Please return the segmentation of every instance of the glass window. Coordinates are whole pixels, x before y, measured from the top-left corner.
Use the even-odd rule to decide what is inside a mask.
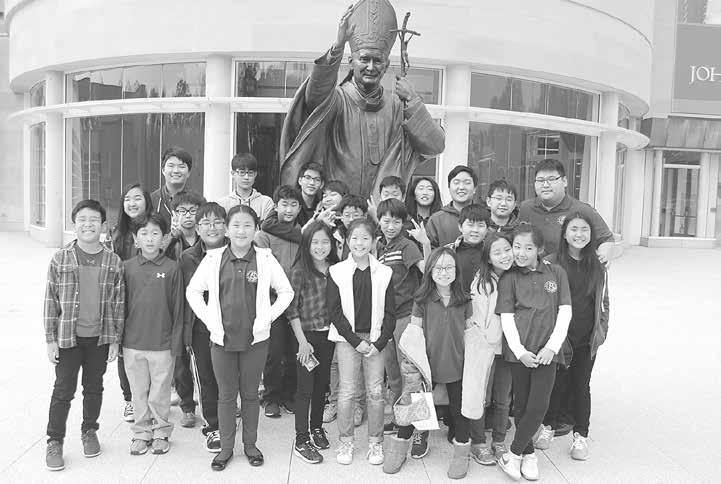
[[[286,75],[285,62],[246,62],[237,64],[237,86],[236,90],[239,97],[291,97],[294,93],[286,94]],[[297,73],[298,77],[303,74]]]
[[[417,94],[420,96],[424,103],[431,104],[441,104],[441,71],[437,69],[410,67],[407,73],[407,77]],[[400,75],[400,66],[390,66],[387,70],[382,80],[383,89],[388,89],[395,94],[395,85],[396,75]],[[347,72],[341,69],[344,78]]]
[[[29,89],[30,106],[31,108],[45,106],[45,81],[41,81],[36,84]]]
[[[546,114],[548,95],[548,85],[534,81],[519,79],[512,79],[512,86],[511,111],[524,112],[542,114]]]
[[[303,82],[310,74],[314,64],[311,62],[286,62],[285,83],[286,97],[293,97],[298,88],[300,87]]]
[[[66,76],[66,103],[89,101],[90,99],[90,72],[80,73],[70,74]]]
[[[90,100],[110,100],[121,99],[122,95],[122,69],[113,69],[94,71],[90,74],[91,85],[90,90]]]
[[[576,108],[577,100],[576,91],[574,90],[559,86],[549,85],[548,88],[548,107],[545,113],[549,115],[570,118],[576,118]]]
[[[149,65],[145,66],[137,66],[124,68],[123,73],[123,99],[138,98],[144,98],[159,97],[161,92],[162,70],[162,65]]]
[[[678,23],[691,23],[704,24],[721,25],[721,3],[717,0],[678,0]]]
[[[205,63],[179,63],[177,64],[166,64],[162,66],[162,97],[200,97],[205,96]]]
[[[569,133],[531,128],[483,123],[471,122],[469,129],[469,142],[468,165],[476,172],[479,181],[477,195],[484,198],[490,183],[495,180],[503,178],[514,184],[518,190],[520,200],[535,197],[533,171],[537,163],[550,155],[558,159],[565,165],[568,182],[568,194],[579,198],[582,171],[588,168],[592,154],[592,145],[590,137]]]
[[[150,190],[160,186],[161,128],[162,114],[147,114],[135,114],[123,115],[122,120],[123,155],[121,183],[122,187],[137,182],[141,183]]]
[[[45,123],[41,123],[30,126],[30,154],[31,158],[30,163],[31,189],[30,224],[44,228],[45,224],[46,205],[45,192],[46,187],[45,178]]]
[[[511,81],[509,78],[486,74],[472,73],[471,82],[471,96],[470,105],[474,107],[501,109],[508,110],[511,105]]]
[[[685,237],[693,237],[697,234],[696,229],[700,162],[701,152],[675,151],[663,151],[663,158],[664,165],[661,198],[660,236]]]

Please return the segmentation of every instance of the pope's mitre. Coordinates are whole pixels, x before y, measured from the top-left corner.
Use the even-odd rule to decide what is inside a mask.
[[[397,35],[393,30],[398,28],[395,10],[388,0],[361,0],[355,4],[353,11],[348,20],[348,26],[351,33],[349,41],[351,51],[356,52],[361,49],[379,49],[389,56]]]

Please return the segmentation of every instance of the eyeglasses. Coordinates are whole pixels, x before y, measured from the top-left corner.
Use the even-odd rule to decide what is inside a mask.
[[[513,203],[515,202],[515,198],[508,196],[510,197],[495,196],[489,197],[499,203],[504,202],[504,201],[509,204]]]
[[[178,208],[175,210],[178,215],[183,216],[187,215],[188,214],[192,215],[196,215],[197,211],[197,208],[186,209],[184,208]]]
[[[535,178],[535,183],[543,185],[544,184],[548,183],[549,185],[556,182],[563,177],[561,176],[549,176],[551,177],[539,178]]]
[[[231,173],[235,174],[241,177],[252,177],[256,175],[256,171],[254,170],[247,170],[238,169],[234,170],[231,170]]]
[[[216,229],[220,229],[224,228],[225,224],[226,223],[222,220],[216,220],[212,222],[208,220],[203,220],[198,223],[199,224],[197,225],[204,229],[208,229],[212,226],[211,225]]]
[[[322,178],[318,177],[314,177],[307,175],[303,175],[301,178],[305,180],[306,182],[310,183],[312,183],[310,182],[319,184],[322,182]]]
[[[445,274],[450,274],[455,273],[456,268],[455,264],[454,266],[434,266],[432,270],[433,270],[434,273],[439,274],[443,272],[447,273]]]

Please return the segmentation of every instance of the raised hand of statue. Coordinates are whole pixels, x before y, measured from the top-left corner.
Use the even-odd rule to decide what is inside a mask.
[[[413,99],[418,96],[410,83],[406,77],[401,77],[396,74],[395,92],[402,101],[409,101]]]
[[[353,12],[353,4],[351,4],[344,13],[340,19],[338,28],[337,37],[334,47],[342,49],[344,47],[349,35],[348,28],[348,19]]]

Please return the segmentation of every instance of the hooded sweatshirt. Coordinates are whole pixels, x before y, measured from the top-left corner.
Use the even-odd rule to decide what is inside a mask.
[[[461,235],[459,227],[459,222],[460,212],[454,208],[453,204],[450,203],[434,214],[430,217],[426,226],[426,231],[433,249],[452,243]]]
[[[265,219],[274,208],[274,201],[268,196],[262,194],[255,189],[253,189],[249,197],[245,199],[241,198],[235,191],[227,196],[220,199],[216,202],[220,205],[228,212],[233,207],[239,205],[246,205],[251,207],[257,214],[261,222]]]

